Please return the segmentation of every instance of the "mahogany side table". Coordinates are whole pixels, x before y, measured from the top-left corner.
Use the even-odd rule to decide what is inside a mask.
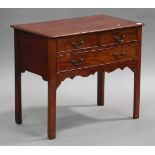
[[[21,73],[28,71],[39,75],[48,82],[48,138],[52,139],[56,137],[56,91],[59,85],[68,77],[73,79],[76,76],[81,76],[86,77],[97,72],[98,77],[97,80],[97,106],[104,106],[104,84],[105,72],[111,72],[118,68],[123,69],[128,66],[134,73],[134,99],[133,118],[136,119],[139,117],[140,93],[140,81],[141,59],[142,29],[143,24],[126,20],[103,15],[97,15],[93,16],[90,16],[78,18],[58,20],[45,22],[27,24],[11,25],[14,29],[15,62],[15,119],[17,124],[22,124],[21,84]]]

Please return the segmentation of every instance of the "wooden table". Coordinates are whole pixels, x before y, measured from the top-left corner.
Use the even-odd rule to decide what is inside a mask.
[[[97,106],[104,106],[104,84],[105,72],[111,72],[118,68],[123,69],[128,66],[134,73],[134,103],[133,118],[136,119],[139,117],[140,91],[140,80],[141,56],[142,28],[143,24],[126,20],[103,15],[96,15],[85,17],[59,20],[44,22],[27,24],[13,25],[14,31],[15,59],[15,119],[17,124],[22,124],[21,86],[21,73],[28,71],[42,76],[44,80],[48,81],[48,138],[52,139],[56,137],[56,91],[61,82],[68,78],[72,79],[76,76],[81,76],[86,77],[97,72],[98,77],[97,80]]]

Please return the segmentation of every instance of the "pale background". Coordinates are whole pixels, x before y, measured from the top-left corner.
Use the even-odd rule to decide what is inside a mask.
[[[154,59],[155,57],[154,47],[155,43],[155,9],[0,9],[0,92],[0,145],[155,145],[155,89],[154,87],[155,71],[154,67],[155,63]],[[13,30],[8,26],[12,24],[34,22],[57,19],[77,17],[89,15],[93,15],[95,14],[105,14],[145,23],[143,34],[142,72],[141,87],[141,108],[140,119],[136,120],[132,120],[133,94],[133,73],[127,68],[122,71],[118,69],[114,72],[106,74],[105,101],[105,107],[100,107],[96,106],[96,75],[85,78],[77,77],[73,80],[68,79],[64,81],[57,91],[57,139],[50,141],[47,138],[47,83],[40,77],[31,73],[26,72],[22,76],[23,121],[23,125],[16,125],[14,122],[14,62],[13,39]]]

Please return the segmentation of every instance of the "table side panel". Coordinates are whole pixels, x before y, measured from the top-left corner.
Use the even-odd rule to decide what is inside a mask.
[[[48,55],[47,56],[48,48],[48,40],[47,38],[36,35],[31,34],[26,32],[21,31],[17,31],[17,34],[19,38],[18,42],[20,55],[20,61],[22,70],[24,71],[26,70],[31,72],[34,73],[41,75],[44,78],[42,79],[47,79],[47,75]]]

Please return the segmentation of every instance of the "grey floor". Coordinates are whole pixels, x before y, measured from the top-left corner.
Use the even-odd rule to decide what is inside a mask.
[[[110,74],[106,74],[105,107],[100,107],[96,106],[96,76],[92,76],[88,78],[82,78],[78,77],[73,80],[68,79],[62,84],[58,90],[57,94],[57,138],[52,141],[46,140],[47,122],[47,86],[46,82],[43,82],[41,78],[30,73],[23,74],[23,125],[17,125],[14,123],[13,96],[12,91],[8,90],[3,94],[5,98],[3,108],[0,113],[0,120],[1,124],[0,129],[0,145],[155,145],[155,118],[154,113],[155,105],[152,99],[153,93],[149,93],[146,85],[142,84],[141,103],[141,112],[140,119],[136,120],[132,120],[133,81],[133,74],[128,68],[123,71],[118,70]]]
[[[155,37],[155,17],[154,19],[155,9],[0,9],[0,68],[1,72],[0,79],[0,145],[155,145],[155,89],[154,85],[155,73],[155,60],[154,43]],[[13,32],[9,27],[10,24],[26,22],[46,20],[54,18],[64,18],[96,14],[106,14],[143,22],[147,25],[144,27],[143,40],[142,69],[141,90],[141,106],[140,119],[134,120],[132,118],[133,100],[133,73],[127,68],[122,71],[118,69],[114,72],[106,74],[105,97],[105,107],[100,107],[96,106],[96,75],[87,77],[88,78],[76,77],[74,80],[66,79],[58,89],[57,94],[57,135],[56,139],[51,141],[47,140],[47,83],[38,76],[27,72],[22,75],[23,117],[23,125],[16,125],[14,121],[14,81]]]

